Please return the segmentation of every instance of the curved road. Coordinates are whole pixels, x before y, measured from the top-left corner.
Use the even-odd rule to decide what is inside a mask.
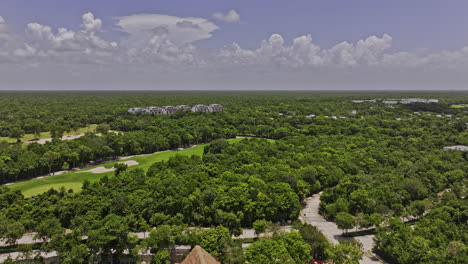
[[[337,226],[334,222],[327,221],[324,217],[319,214],[319,208],[321,192],[310,197],[306,201],[306,205],[301,212],[301,217],[306,223],[311,224],[317,227],[333,244],[337,244],[339,239],[351,239],[342,237],[342,232]],[[374,242],[373,239],[374,235],[366,235],[353,238],[361,242],[363,246],[364,255],[362,260],[360,260],[360,264],[370,264],[387,263],[371,253]]]

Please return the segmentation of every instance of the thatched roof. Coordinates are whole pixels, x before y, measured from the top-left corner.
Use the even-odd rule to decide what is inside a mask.
[[[221,264],[217,260],[202,248],[198,245],[194,247],[181,264]]]

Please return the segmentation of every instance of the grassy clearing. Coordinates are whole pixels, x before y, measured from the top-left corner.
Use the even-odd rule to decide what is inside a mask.
[[[81,190],[82,183],[87,179],[91,182],[95,182],[105,176],[112,177],[114,176],[114,172],[97,173],[87,172],[70,172],[66,173],[42,178],[18,182],[10,185],[8,187],[13,190],[20,190],[26,198],[43,193],[52,188],[59,190],[62,186],[66,189],[72,189],[76,192]],[[140,164],[130,167],[131,169],[138,168],[144,169],[145,171],[154,163],[167,160],[171,157],[178,155],[184,155],[188,156],[197,155],[201,156],[205,147],[208,144],[204,144],[188,149],[173,151],[168,151],[142,156],[138,156],[122,160],[132,160],[136,161]],[[90,169],[102,166],[106,168],[112,168],[116,163],[121,161],[115,161],[80,170],[78,171],[86,171]],[[231,143],[239,142],[242,138],[238,139],[232,139],[228,141]]]
[[[25,197],[29,197],[46,192],[51,189],[55,189],[58,190],[62,187],[63,187],[67,190],[72,189],[75,191],[79,191],[80,190],[82,186],[82,182],[68,182],[66,183],[61,183],[51,184],[41,185],[22,191],[22,192]]]
[[[461,104],[457,105],[452,105],[449,107],[454,108],[460,109],[463,108],[468,108],[468,104]]]
[[[64,133],[64,136],[70,135],[74,135],[82,133],[91,132],[95,132],[97,126],[98,125],[94,124],[86,127],[79,128],[77,131],[68,132]],[[35,138],[34,134],[25,134],[21,139],[22,142],[27,142],[27,141],[35,139]],[[51,138],[51,136],[50,132],[41,132],[39,139],[42,139]],[[15,143],[17,139],[13,139],[8,137],[0,137],[0,141],[6,141],[10,143]]]

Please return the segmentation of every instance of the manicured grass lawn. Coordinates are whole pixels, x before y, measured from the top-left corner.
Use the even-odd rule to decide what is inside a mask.
[[[5,141],[9,143],[15,143],[16,141],[16,140],[11,138],[5,137],[0,137],[0,141]]]
[[[468,104],[463,104],[459,105],[451,105],[451,108],[459,108],[457,109],[464,108],[468,108]]]
[[[105,176],[112,177],[114,176],[114,172],[107,172],[98,174],[90,172],[83,172],[79,173],[75,172],[64,173],[64,174],[18,182],[8,186],[11,190],[20,190],[25,197],[29,197],[46,192],[47,191],[52,188],[59,190],[63,186],[67,190],[72,189],[76,192],[81,190],[82,183],[87,179],[91,182],[95,182]],[[154,163],[167,160],[171,157],[178,155],[185,155],[189,156],[196,155],[202,155],[204,149],[207,144],[203,144],[189,149],[174,151],[167,151],[144,156],[140,156],[126,159],[121,161],[130,160],[136,161],[140,164],[129,167],[129,169],[140,168],[144,169],[145,171]],[[86,171],[90,169],[102,166],[106,168],[111,168],[118,162],[116,161],[80,170],[81,171]],[[238,139],[230,139],[229,142],[234,143],[239,142],[242,138]]]
[[[64,133],[64,136],[68,135],[72,135],[89,132],[95,132],[97,126],[98,125],[94,124],[86,127],[80,128],[76,131],[68,132],[69,133]],[[25,134],[21,139],[22,142],[26,142],[35,138],[34,134]],[[15,143],[17,139],[14,139],[6,137],[0,137],[0,141],[6,141],[10,143]],[[51,138],[51,136],[50,132],[41,132],[40,137],[39,139],[50,138]]]
[[[79,191],[82,187],[82,182],[69,182],[65,183],[60,183],[40,185],[39,186],[30,188],[23,191],[22,192],[25,197],[30,197],[38,194],[43,193],[51,189],[55,189],[58,190],[62,187],[65,187],[66,190],[72,189],[75,191]]]

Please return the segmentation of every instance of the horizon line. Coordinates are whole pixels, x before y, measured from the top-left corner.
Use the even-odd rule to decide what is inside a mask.
[[[391,89],[387,90],[379,90],[357,89],[333,89],[329,90],[323,89],[312,89],[308,90],[296,89],[267,89],[249,90],[245,89],[225,90],[203,89],[178,90],[162,89],[153,89],[155,90],[147,89],[124,90],[122,89],[35,89],[27,90],[29,89],[21,90],[1,90],[0,88],[0,93],[5,92],[246,92],[250,93],[255,92],[401,92],[405,93],[410,92],[468,92],[468,89],[459,89],[441,90],[443,89],[423,90],[418,89],[412,90],[396,90]]]

